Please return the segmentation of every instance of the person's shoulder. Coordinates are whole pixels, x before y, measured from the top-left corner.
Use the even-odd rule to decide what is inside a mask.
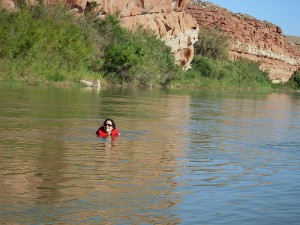
[[[113,135],[121,135],[118,129],[119,128],[115,128],[112,132]]]
[[[98,128],[96,132],[96,134],[100,135],[100,134],[104,132],[104,127],[102,126]]]

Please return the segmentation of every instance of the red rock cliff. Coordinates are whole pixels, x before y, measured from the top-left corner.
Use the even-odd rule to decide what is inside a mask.
[[[292,75],[296,71],[300,69],[300,52],[292,46],[286,43],[286,39],[282,32],[281,28],[268,22],[260,21],[248,15],[236,14],[232,13],[226,9],[208,2],[202,2],[189,5],[185,11],[189,13],[196,19],[198,24],[201,28],[214,29],[218,29],[227,33],[231,39],[231,47],[230,56],[233,60],[242,57],[252,60],[261,62],[262,69],[267,69],[269,72],[271,80],[275,83],[286,82]]]

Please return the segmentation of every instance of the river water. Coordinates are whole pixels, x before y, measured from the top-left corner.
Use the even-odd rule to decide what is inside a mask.
[[[238,91],[234,92],[229,91],[137,89],[107,89],[93,90],[82,88],[64,88],[32,86],[4,83],[0,83],[0,224],[174,224],[273,224],[300,224],[300,92],[278,92],[266,93]],[[95,132],[106,117],[114,119],[122,135],[115,139],[105,139],[96,137]]]

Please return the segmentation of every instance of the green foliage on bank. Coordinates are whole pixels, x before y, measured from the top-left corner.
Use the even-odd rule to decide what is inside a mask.
[[[198,87],[213,87],[217,88],[230,87],[254,88],[261,87],[272,87],[267,72],[259,69],[260,64],[242,59],[233,62],[228,59],[229,39],[225,34],[217,31],[201,30],[199,34],[199,40],[195,45],[195,56],[192,62],[192,69],[183,72],[174,62],[174,57],[171,53],[171,49],[148,30],[141,27],[134,32],[122,28],[117,15],[108,16],[104,19],[100,19],[92,12],[86,12],[84,16],[76,16],[67,9],[61,6],[47,6],[39,5],[29,8],[24,4],[18,12],[10,13],[4,10],[0,11],[0,79],[13,80],[32,80],[52,82],[73,82],[83,79],[91,80],[99,79],[110,84],[142,86],[177,84]]]
[[[174,58],[169,47],[147,30],[140,28],[135,32],[131,32],[121,27],[117,16],[109,16],[102,20],[91,13],[81,17],[76,16],[67,9],[60,6],[39,6],[29,8],[24,6],[16,12],[10,13],[4,10],[0,11],[0,78],[8,80],[34,80],[60,82],[75,81],[82,79],[104,79],[114,84],[146,85],[165,84],[180,77],[181,72],[180,67],[174,64]]]
[[[223,32],[217,30],[211,29],[207,29],[201,28],[199,31],[198,37],[198,41],[194,44],[195,52],[196,55],[206,56],[206,57],[214,59],[228,59],[229,49],[230,43],[228,35]]]
[[[131,32],[122,28],[114,16],[108,16],[105,21],[105,23],[114,24],[111,28],[112,33],[109,44],[105,47],[103,58],[103,65],[101,69],[104,73],[104,77],[114,83],[141,85],[146,86],[156,84],[166,85],[171,81],[180,77],[181,69],[175,63],[174,57],[171,53],[171,49],[166,46],[164,42],[160,40],[149,31],[140,27],[135,32]]]
[[[291,87],[293,89],[298,89],[299,91],[300,87],[300,71],[296,71],[292,76],[290,80],[288,81],[287,86]]]
[[[187,86],[201,87],[210,88],[228,88],[232,87],[237,88],[247,88],[251,89],[260,88],[272,88],[272,84],[268,76],[268,72],[260,70],[260,63],[251,61],[244,59],[240,59],[234,62],[229,60],[224,60],[208,58],[204,56],[198,55],[194,57],[192,64],[193,68],[185,72],[184,76],[181,79],[181,83]]]
[[[0,75],[2,79],[46,80],[51,81],[58,81],[75,80],[80,78],[81,74],[88,71],[88,66],[93,58],[93,43],[88,40],[88,34],[83,32],[76,22],[76,17],[68,13],[65,8],[59,6],[46,8],[42,6],[29,9],[25,7],[18,11],[13,13],[9,13],[3,9],[0,13]]]

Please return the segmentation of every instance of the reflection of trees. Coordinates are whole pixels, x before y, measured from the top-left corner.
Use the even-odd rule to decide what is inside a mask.
[[[77,115],[72,108],[82,98],[78,93],[71,90],[51,88],[50,89],[27,86],[17,87],[13,86],[6,86],[2,91],[1,106],[5,109],[0,111],[0,139],[1,137],[0,149],[3,149],[0,159],[2,168],[0,179],[0,196],[5,196],[5,199],[14,199],[15,201],[28,203],[39,199],[39,201],[53,201],[60,199],[59,190],[61,182],[67,179],[61,172],[65,166],[65,150],[62,144],[57,138],[62,137],[67,134],[70,126],[73,126],[73,121],[63,118],[69,118],[68,113],[72,112],[72,116]]]
[[[18,126],[23,126],[27,129],[19,129],[11,130],[10,132],[6,131],[5,142],[3,146],[6,151],[3,152],[3,171],[2,169],[3,174],[14,174],[7,176],[8,175],[2,176],[4,180],[2,184],[4,184],[2,193],[7,197],[15,198],[14,194],[18,193],[18,201],[22,201],[24,197],[24,201],[40,199],[47,201],[52,201],[60,197],[57,188],[60,182],[65,179],[60,172],[63,167],[64,169],[64,150],[59,142],[49,139],[50,134],[46,133],[51,130],[46,126],[44,126],[44,120],[31,121],[33,120],[27,118],[19,119],[14,118],[14,123]],[[62,134],[63,129],[59,129],[55,131],[57,135]],[[6,123],[10,123],[11,121],[6,120]]]

